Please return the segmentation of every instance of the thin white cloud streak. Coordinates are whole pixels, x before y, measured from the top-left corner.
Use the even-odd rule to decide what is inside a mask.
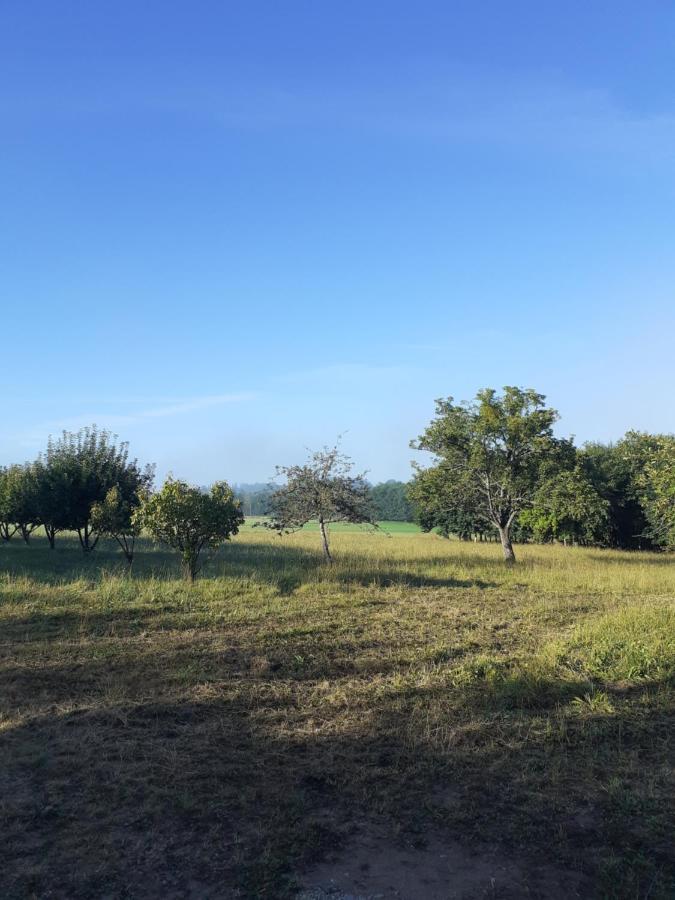
[[[563,153],[575,153],[672,162],[675,157],[675,109],[647,114],[630,110],[609,90],[577,88],[539,71],[511,73],[434,63],[401,62],[396,71],[353,70],[351,87],[331,82],[312,86],[270,84],[263,74],[249,73],[240,80],[208,71],[183,73],[172,83],[163,71],[161,83],[151,81],[147,71],[140,85],[137,79],[112,83],[94,95],[85,87],[51,94],[55,87],[33,94],[0,98],[4,118],[59,117],[87,118],[135,113],[195,117],[235,130],[316,129],[461,144],[495,146]]]
[[[131,413],[102,413],[84,414],[44,423],[31,429],[31,432],[22,436],[21,441],[22,446],[31,446],[37,441],[44,440],[47,435],[59,433],[64,430],[72,431],[95,423],[111,430],[152,420],[188,414],[211,408],[254,400],[258,395],[252,391],[237,393],[205,396],[186,399],[166,405],[162,405]]]

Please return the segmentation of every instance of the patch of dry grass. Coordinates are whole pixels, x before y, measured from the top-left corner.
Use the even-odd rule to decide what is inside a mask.
[[[590,897],[658,898],[672,895],[671,819],[675,577],[672,557],[546,547],[520,547],[518,566],[506,570],[495,545],[466,545],[430,535],[335,533],[336,566],[323,566],[314,533],[277,538],[258,530],[242,534],[219,554],[193,589],[176,579],[176,561],[161,550],[143,547],[129,579],[109,546],[86,561],[66,538],[54,554],[41,545],[0,547],[0,808],[5,862],[0,875],[2,897],[173,896],[292,896],[296,874],[367,821],[413,844],[443,833],[475,847],[490,842],[534,861],[555,860],[582,874]]]

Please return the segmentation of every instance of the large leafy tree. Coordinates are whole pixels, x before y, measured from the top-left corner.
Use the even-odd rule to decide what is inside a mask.
[[[453,478],[454,473],[443,459],[436,465],[426,469],[418,468],[408,490],[410,500],[415,510],[416,520],[424,532],[436,529],[446,538],[453,534],[464,540],[468,540],[475,536],[481,537],[492,527],[483,512],[481,497],[474,484],[465,478],[460,484]]]
[[[44,469],[42,494],[47,505],[44,517],[53,532],[63,529],[77,531],[83,552],[94,550],[101,534],[92,523],[92,510],[96,504],[103,503],[111,488],[116,488],[123,503],[134,506],[138,496],[148,490],[154,477],[154,466],[141,467],[136,459],[130,459],[127,442],[118,443],[115,435],[92,426],[75,433],[64,432],[58,440],[49,442],[47,453],[40,461]]]
[[[318,521],[324,556],[327,562],[332,562],[329,541],[329,527],[330,523],[347,522],[375,526],[373,506],[369,486],[364,474],[352,474],[353,465],[349,457],[341,453],[337,445],[313,453],[304,465],[277,467],[277,474],[286,480],[285,484],[274,491],[269,500],[270,521],[264,524],[280,533],[297,530],[311,521]]]
[[[563,470],[542,481],[535,494],[532,506],[522,512],[520,521],[523,526],[529,527],[535,540],[542,541],[559,540],[566,544],[570,542],[585,545],[602,543],[607,527],[609,503],[598,494],[579,465],[571,470]]]
[[[207,492],[182,481],[169,477],[160,491],[147,497],[131,518],[136,529],[146,529],[154,539],[166,544],[179,553],[184,574],[189,581],[193,582],[201,568],[203,551],[216,549],[233,535],[237,535],[239,527],[245,521],[240,504],[226,482],[216,482]]]
[[[608,513],[602,544],[628,549],[646,549],[652,546],[659,546],[658,536],[651,526],[648,511],[646,507],[647,496],[646,492],[645,467],[658,449],[660,436],[630,430],[621,440],[613,444],[588,443],[579,451],[578,458],[586,476],[597,492],[608,503]]]
[[[657,436],[639,479],[639,488],[648,520],[648,533],[657,546],[675,549],[675,436],[671,435]]]
[[[507,386],[501,395],[491,388],[480,391],[472,403],[455,404],[452,397],[437,401],[436,416],[418,440],[412,443],[413,448],[432,452],[442,468],[442,481],[447,507],[455,504],[460,510],[468,497],[475,498],[475,513],[492,525],[498,532],[506,561],[511,564],[516,559],[512,544],[512,529],[518,514],[532,503],[537,489],[543,478],[555,471],[573,451],[570,443],[554,438],[552,428],[559,415],[554,409],[546,407],[544,396],[534,391]]]

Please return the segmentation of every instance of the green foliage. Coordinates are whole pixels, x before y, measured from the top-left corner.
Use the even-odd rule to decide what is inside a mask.
[[[672,512],[669,513],[668,486],[672,481],[673,458],[675,437],[666,435],[658,435],[629,431],[618,443],[606,445],[594,443],[585,445],[579,453],[579,459],[590,482],[608,505],[607,523],[600,544],[628,549],[644,549],[674,546],[671,532]]]
[[[40,517],[37,472],[35,465],[26,463],[25,465],[14,465],[2,470],[0,474],[0,534],[3,540],[8,541],[17,530],[27,543],[31,533],[40,523]]]
[[[599,542],[604,545],[630,549],[649,548],[652,544],[646,532],[648,522],[640,496],[639,480],[644,464],[647,449],[645,437],[629,432],[622,441],[615,444],[588,443],[578,453],[579,462],[594,489],[607,503],[607,520],[605,530]]]
[[[531,503],[542,479],[560,467],[574,453],[571,443],[553,438],[552,428],[559,414],[544,405],[545,397],[533,391],[507,386],[500,397],[492,388],[479,391],[473,403],[455,404],[452,398],[437,401],[436,417],[412,447],[432,452],[437,458],[438,475],[422,484],[419,496],[432,495],[427,510],[432,521],[436,512],[444,516],[448,510],[477,522],[486,521],[499,531],[506,562],[515,560],[511,542],[511,529],[519,513]],[[442,491],[438,501],[433,495],[436,490]]]
[[[204,549],[216,550],[225,540],[238,533],[239,527],[244,521],[240,503],[226,482],[216,482],[207,493],[180,480],[169,477],[159,492],[145,498],[141,505],[131,516],[135,529],[145,529],[157,540],[179,552],[185,577],[193,582],[201,568],[200,557]]]
[[[109,536],[116,540],[130,565],[133,560],[135,541],[141,532],[141,526],[134,515],[136,511],[147,496],[147,492],[138,492],[130,496],[125,496],[118,485],[114,485],[107,493],[103,501],[93,504],[91,512],[91,527],[97,534]]]
[[[409,498],[415,510],[416,518],[423,531],[430,531],[436,528],[445,537],[454,534],[464,541],[474,536],[482,536],[493,527],[482,511],[480,498],[474,485],[467,479],[456,481],[448,463],[441,459],[438,464],[427,469],[418,470],[408,489]]]
[[[13,515],[9,492],[9,469],[6,467],[0,467],[0,539],[5,542],[11,540],[17,529],[17,527],[13,520]]]
[[[388,481],[372,486],[370,490],[374,516],[379,521],[413,521],[413,510],[407,494],[408,487],[404,482],[393,480]]]
[[[649,524],[647,532],[656,545],[675,549],[675,436],[660,436],[655,439],[648,458],[638,479],[638,483],[643,504]]]
[[[520,517],[520,524],[531,528],[534,539],[541,542],[559,540],[587,545],[601,542],[607,528],[609,503],[598,494],[581,468],[577,466],[572,470],[564,470],[542,481],[535,495],[532,507],[523,511]]]
[[[277,467],[277,473],[286,479],[286,484],[271,494],[269,506],[271,519],[267,526],[281,533],[295,530],[314,520],[318,521],[322,539],[324,556],[330,563],[332,559],[329,546],[327,527],[330,523],[344,522],[375,525],[373,505],[369,486],[363,474],[352,475],[352,462],[336,446],[313,453],[307,463],[301,466]]]
[[[136,459],[129,459],[127,442],[116,444],[116,436],[92,426],[75,433],[64,432],[58,441],[50,440],[45,456],[39,460],[43,489],[40,496],[50,498],[45,503],[49,511],[43,518],[56,530],[67,529],[77,531],[83,551],[87,552],[94,549],[100,536],[92,521],[92,510],[95,505],[104,503],[111,488],[117,488],[120,503],[133,507],[137,502],[137,497],[150,488],[154,475],[154,468],[148,465],[142,470]]]

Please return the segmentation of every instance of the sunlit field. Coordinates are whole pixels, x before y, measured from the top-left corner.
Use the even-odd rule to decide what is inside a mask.
[[[446,844],[469,861],[508,860],[496,873],[451,896],[512,897],[664,898],[673,896],[672,795],[673,676],[675,671],[675,560],[673,556],[542,546],[517,546],[518,564],[506,569],[498,545],[454,542],[393,524],[379,532],[333,531],[334,566],[322,563],[318,534],[310,530],[281,538],[264,529],[247,527],[209,562],[194,587],[180,581],[177,559],[143,541],[130,574],[111,543],[84,559],[74,538],[59,538],[54,552],[39,538],[0,546],[0,758],[2,837],[1,897],[289,897],[313,887],[313,873],[334,862],[336,873],[365,835],[390,853],[419,854],[421,875],[429,848]]]

